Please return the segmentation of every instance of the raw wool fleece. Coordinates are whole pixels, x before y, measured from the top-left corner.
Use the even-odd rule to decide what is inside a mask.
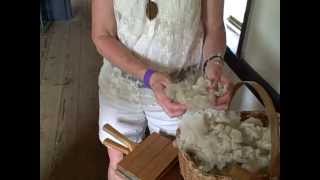
[[[223,112],[225,111],[217,111],[213,109],[206,109],[208,110],[196,111],[188,111],[184,116],[180,117],[181,121],[179,125],[180,135],[177,141],[178,146],[181,150],[194,155],[194,159],[199,168],[205,172],[208,172],[214,170],[223,170],[228,164],[235,163],[241,163],[242,167],[250,171],[259,170],[268,166],[270,158],[271,142],[270,129],[262,126],[260,119],[250,118],[240,123],[240,114],[233,111]]]
[[[185,104],[190,108],[188,109],[203,109],[210,108],[211,106],[210,102],[213,102],[217,96],[221,96],[225,91],[224,87],[219,83],[216,91],[212,91],[208,92],[208,88],[210,81],[204,78],[198,74],[192,74],[188,76],[184,79],[184,80],[178,83],[169,85],[167,89],[166,90],[167,95],[172,99],[177,102],[179,102]]]

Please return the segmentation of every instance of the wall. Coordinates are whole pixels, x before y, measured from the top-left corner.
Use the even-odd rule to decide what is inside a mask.
[[[242,56],[263,78],[280,94],[280,0],[252,0],[251,8],[249,18],[247,30],[246,35],[244,41],[242,52]]]
[[[264,109],[263,106],[252,92],[245,86],[242,86],[235,95],[230,107],[231,110],[240,111],[262,110]],[[235,83],[241,81],[237,75],[227,66],[223,66],[225,67],[225,70],[230,77]]]

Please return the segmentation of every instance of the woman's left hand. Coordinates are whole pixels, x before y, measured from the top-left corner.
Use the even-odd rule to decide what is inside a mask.
[[[218,110],[225,110],[229,108],[232,96],[232,91],[234,86],[232,81],[229,77],[223,70],[223,64],[219,63],[220,64],[213,62],[215,61],[209,61],[207,64],[205,71],[205,74],[208,79],[212,82],[210,87],[208,88],[211,89],[216,89],[217,87],[218,82],[222,84],[225,88],[226,89],[225,93],[221,96],[217,97],[214,102],[212,102],[213,107]]]

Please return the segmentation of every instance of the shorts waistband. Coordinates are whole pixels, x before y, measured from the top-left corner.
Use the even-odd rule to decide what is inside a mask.
[[[181,82],[183,80],[187,77],[187,75],[199,73],[201,73],[200,66],[196,64],[197,65],[193,65],[186,67],[185,67],[179,70],[175,70],[169,73],[169,76],[171,80],[175,83]],[[144,88],[144,82],[140,80],[128,73],[123,71],[117,67],[108,62],[109,65],[113,68],[120,70],[121,74],[122,77],[129,80],[133,82],[137,85],[138,88]]]

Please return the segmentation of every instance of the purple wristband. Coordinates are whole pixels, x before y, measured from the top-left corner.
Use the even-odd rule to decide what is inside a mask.
[[[149,82],[151,78],[151,77],[155,71],[153,69],[149,68],[148,68],[144,75],[144,87],[146,88],[150,88],[150,86]]]

